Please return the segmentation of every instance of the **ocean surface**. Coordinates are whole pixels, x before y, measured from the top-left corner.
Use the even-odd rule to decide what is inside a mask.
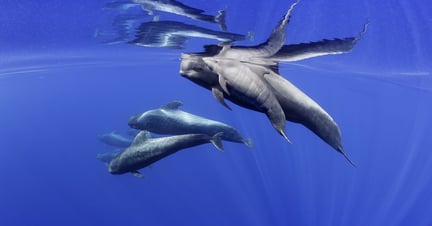
[[[184,49],[151,48],[121,43],[109,45],[101,41],[99,32],[112,24],[114,9],[103,9],[107,1],[60,1],[0,0],[0,226],[94,225],[153,226],[193,225],[206,226],[231,226],[344,225],[355,226],[432,225],[432,41],[432,8],[426,0],[341,1],[302,0],[294,10],[287,31],[287,44],[357,36],[369,20],[368,30],[350,53],[323,56],[292,63],[281,63],[280,73],[321,105],[335,120],[341,129],[344,149],[357,166],[352,166],[338,153],[302,125],[287,122],[286,130],[293,144],[287,143],[273,128],[264,114],[248,110],[228,102],[233,111],[227,110],[214,99],[211,93],[179,75],[180,54],[184,52],[200,52],[204,44],[218,44],[215,40],[196,38],[189,39]],[[254,149],[249,149],[243,144],[224,142],[225,151],[221,152],[208,144],[181,151],[141,170],[144,178],[140,179],[129,174],[111,175],[96,154],[114,150],[97,139],[99,134],[115,131],[125,133],[128,129],[127,119],[132,115],[162,106],[174,100],[182,101],[184,111],[230,124],[246,137],[253,139]],[[255,45],[264,42],[293,1],[275,1],[181,0],[184,4],[199,8],[212,15],[225,8],[228,31],[242,34],[253,33],[253,39],[234,43],[238,45]],[[195,24],[210,29],[219,30],[217,25],[161,13],[159,17]]]

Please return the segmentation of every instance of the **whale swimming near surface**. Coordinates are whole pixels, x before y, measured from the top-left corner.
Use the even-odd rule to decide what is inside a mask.
[[[288,81],[278,74],[279,68],[279,62],[291,62],[309,58],[331,54],[338,54],[348,52],[352,50],[358,40],[362,37],[365,32],[368,24],[366,23],[363,30],[358,37],[353,37],[341,39],[325,40],[309,43],[303,43],[291,45],[284,45],[285,39],[286,25],[290,16],[290,12],[297,3],[294,3],[288,11],[284,18],[274,30],[266,42],[259,45],[250,47],[223,45],[219,46],[211,45],[205,46],[205,51],[201,53],[196,53],[182,54],[182,61],[180,67],[180,75],[203,87],[212,91],[214,97],[225,107],[229,107],[224,101],[225,98],[238,105],[255,111],[262,112],[262,110],[238,97],[231,95],[230,85],[229,81],[220,81],[220,74],[228,64],[242,64],[242,67],[249,67],[251,71],[256,71],[253,75],[255,80],[259,74],[263,77],[268,89],[272,91],[283,110],[286,120],[302,124],[316,134],[322,139],[345,157],[350,163],[354,165],[342,148],[340,130],[338,126],[331,116],[321,107],[317,103]]]
[[[117,147],[127,147],[132,143],[132,139],[125,137],[115,131],[114,131],[110,133],[102,134],[98,135],[97,138],[102,142],[109,145]]]
[[[122,174],[130,172],[137,177],[144,177],[138,170],[179,151],[191,147],[208,143],[212,143],[217,149],[222,151],[223,147],[221,142],[222,132],[216,134],[212,136],[205,134],[192,134],[178,135],[167,137],[155,138],[151,138],[149,131],[141,131],[135,138],[131,146],[127,148],[113,159],[110,162],[108,166],[108,171],[112,174]]]
[[[191,7],[184,4],[178,1],[174,0],[132,0],[132,2],[141,5],[142,9],[148,12],[149,15],[153,15],[154,11],[160,11],[174,14],[190,18],[196,20],[213,23],[219,24],[220,28],[224,31],[228,30],[227,29],[226,22],[226,14],[225,10],[219,10],[216,16],[211,15],[203,14],[203,10]]]
[[[205,134],[212,136],[217,133],[223,132],[222,137],[223,140],[240,143],[245,143],[250,149],[253,145],[251,139],[243,138],[241,134],[234,128],[224,123],[209,119],[180,110],[179,107],[183,105],[181,101],[173,101],[160,108],[147,111],[137,115],[131,116],[128,121],[129,127],[136,129],[149,131],[153,133],[162,134],[178,135],[183,134]]]

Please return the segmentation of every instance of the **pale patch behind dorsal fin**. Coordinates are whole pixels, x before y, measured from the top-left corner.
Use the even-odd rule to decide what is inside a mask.
[[[176,110],[181,106],[184,104],[180,101],[173,101],[169,103],[162,107],[160,108],[167,110]]]
[[[152,137],[151,136],[151,135],[149,131],[143,130],[139,132],[135,137],[131,145],[132,146],[136,146],[141,144],[145,142]]]

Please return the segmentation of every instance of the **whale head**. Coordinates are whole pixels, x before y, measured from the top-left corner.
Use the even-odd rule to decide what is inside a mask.
[[[138,124],[139,116],[141,115],[135,115],[131,116],[128,120],[128,124],[131,128],[136,129],[138,129],[137,126],[138,128]]]
[[[128,121],[128,124],[130,128],[141,130],[157,131],[158,129],[163,123],[165,119],[166,112],[163,111],[159,109],[154,109],[156,110],[150,110],[138,115],[131,116]]]

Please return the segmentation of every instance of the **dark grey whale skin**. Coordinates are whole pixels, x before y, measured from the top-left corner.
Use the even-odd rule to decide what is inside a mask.
[[[221,137],[222,133],[215,134],[213,137],[205,134],[189,134],[158,138],[150,138],[149,131],[141,131],[135,138],[131,146],[127,148],[113,159],[110,162],[108,166],[108,171],[112,174],[122,174],[130,172],[139,177],[140,173],[137,171],[151,164],[177,152],[187,148],[208,143],[212,143],[218,150],[224,150],[221,141]]]
[[[177,135],[186,134],[205,134],[212,136],[217,133],[223,132],[222,137],[223,140],[240,143],[243,143],[250,148],[252,147],[252,140],[243,137],[236,129],[231,126],[221,122],[205,118],[180,110],[179,107],[183,105],[181,101],[173,101],[160,108],[149,110],[140,114],[136,115],[130,117],[128,123],[131,128],[148,131],[159,134]]]

